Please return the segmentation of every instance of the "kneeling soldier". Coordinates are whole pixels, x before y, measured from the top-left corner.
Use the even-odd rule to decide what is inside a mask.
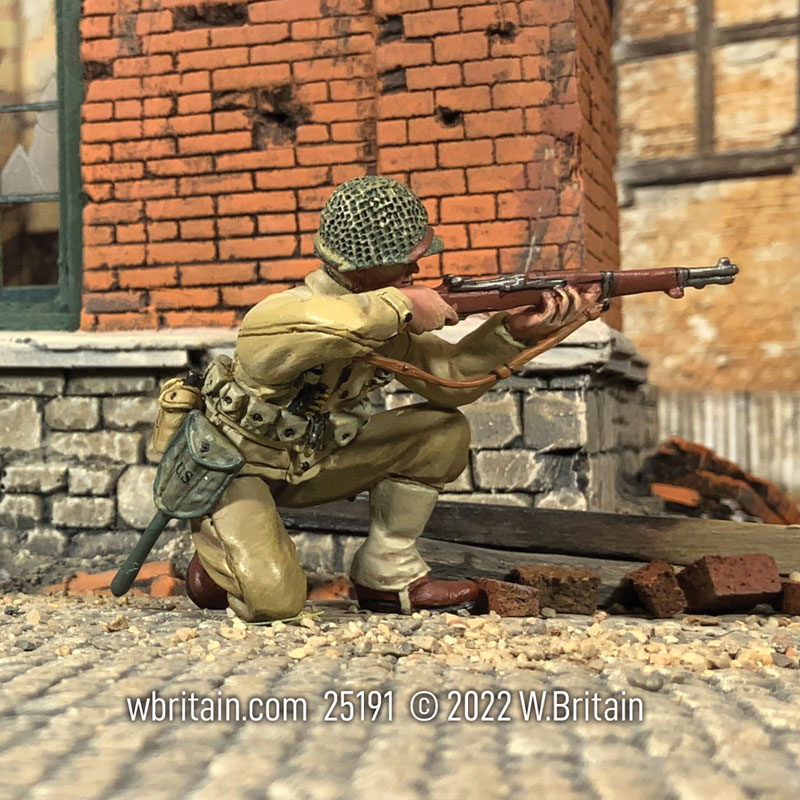
[[[409,284],[420,258],[439,252],[443,246],[429,225],[425,207],[408,188],[386,177],[355,178],[338,187],[322,210],[314,251],[323,263],[301,286],[265,298],[244,317],[232,359],[218,356],[206,371],[202,391],[206,416],[239,448],[247,463],[210,514],[192,522],[196,550],[186,584],[191,597],[202,607],[230,606],[244,620],[267,620],[297,615],[306,599],[306,580],[277,508],[311,506],[370,491],[370,534],[355,555],[350,572],[361,607],[407,613],[420,608],[440,609],[471,606],[478,594],[474,582],[434,580],[416,546],[443,486],[457,477],[467,465],[470,434],[466,419],[456,408],[477,399],[486,389],[451,389],[403,377],[399,380],[428,401],[372,415],[367,395],[394,376],[354,358],[374,354],[402,359],[438,376],[457,379],[483,374],[582,314],[598,316],[597,294],[560,291],[549,297],[544,311],[536,313],[529,308],[497,313],[455,345],[431,333],[458,317],[433,289]]]

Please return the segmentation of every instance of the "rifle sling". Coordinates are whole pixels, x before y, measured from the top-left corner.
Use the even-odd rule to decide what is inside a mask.
[[[530,360],[555,346],[588,321],[589,317],[585,315],[577,321],[557,331],[521,352],[507,362],[496,366],[487,375],[461,380],[453,380],[439,377],[401,360],[375,355],[361,356],[354,359],[402,376],[438,385],[446,388],[463,389],[470,389],[493,385],[500,380],[507,378],[518,371]]]

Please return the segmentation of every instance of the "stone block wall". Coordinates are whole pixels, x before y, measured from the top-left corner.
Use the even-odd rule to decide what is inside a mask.
[[[404,180],[421,196],[448,249],[422,262],[422,279],[437,283],[443,271],[478,274],[535,269],[618,268],[618,231],[612,174],[616,149],[610,69],[610,10],[605,0],[489,0],[233,0],[193,3],[188,0],[84,0],[81,51],[85,72],[81,159],[87,203],[84,212],[84,288],[82,329],[95,331],[196,326],[232,327],[257,301],[298,281],[313,268],[312,241],[320,209],[335,185],[353,176],[378,172]]]
[[[79,558],[127,553],[153,515],[152,488],[158,456],[148,448],[159,382],[205,362],[212,354],[231,350],[234,338],[226,332],[204,337],[196,332],[160,339],[145,335],[73,334],[80,340],[70,344],[63,336],[3,334],[0,341],[13,365],[0,368],[0,567],[6,568],[21,553]],[[463,408],[473,431],[470,467],[444,492],[443,499],[557,508],[623,511],[633,509],[625,493],[625,478],[636,471],[645,452],[656,444],[654,397],[644,382],[645,368],[619,334],[598,321],[529,365],[523,374],[502,383],[475,403]],[[170,523],[178,531],[163,536],[161,547],[184,556],[189,544],[186,523]],[[375,396],[377,410],[413,402],[415,397],[394,382],[383,397]],[[305,562],[313,567],[328,558],[319,549],[319,536],[297,536]],[[336,564],[342,557],[333,541],[324,546],[337,552]],[[84,366],[68,366],[82,359]]]

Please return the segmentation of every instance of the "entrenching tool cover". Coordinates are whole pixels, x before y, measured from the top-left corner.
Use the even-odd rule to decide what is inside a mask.
[[[202,516],[210,510],[236,474],[244,467],[245,460],[233,443],[217,430],[199,410],[193,410],[188,415],[181,428],[173,438],[160,462],[154,484],[154,502],[158,509],[168,516],[183,519]]]

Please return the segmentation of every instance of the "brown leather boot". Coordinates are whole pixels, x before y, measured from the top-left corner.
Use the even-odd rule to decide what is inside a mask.
[[[435,611],[453,611],[461,609],[476,610],[478,602],[478,587],[472,580],[453,581],[432,579],[426,574],[410,584],[407,591],[411,609],[407,613],[424,609]],[[360,608],[387,613],[403,613],[400,591],[382,591],[355,584],[356,591]]]
[[[227,592],[215,583],[208,574],[196,551],[187,567],[186,584],[186,592],[188,596],[199,608],[220,610],[227,608],[228,604]]]

